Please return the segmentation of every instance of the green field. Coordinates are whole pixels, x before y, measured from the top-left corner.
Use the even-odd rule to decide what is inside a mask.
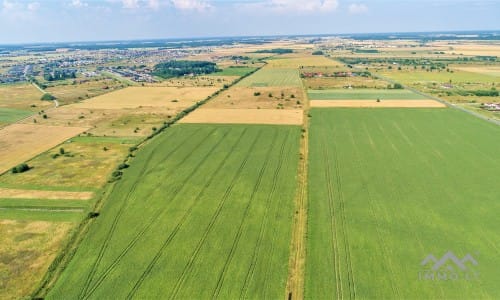
[[[5,123],[12,123],[27,117],[33,114],[33,112],[25,110],[14,109],[8,108],[4,108],[0,107],[0,124]]]
[[[241,77],[255,70],[257,68],[249,67],[236,67],[232,66],[234,67],[229,67],[222,70],[222,71],[210,74],[208,76],[212,75],[213,76],[239,76]]]
[[[500,295],[499,281],[500,231],[498,179],[500,139],[500,127],[453,109],[312,109],[311,114],[309,188],[309,212],[305,291],[307,299],[357,298],[366,299],[498,299]],[[440,260],[448,251],[452,251],[460,260],[470,253],[477,263],[465,262],[466,272],[450,261],[436,271],[449,276],[453,272],[459,276],[457,280],[446,280],[431,272],[432,263],[421,267],[421,263],[430,253]],[[428,279],[431,273],[436,276],[434,281]]]
[[[284,87],[293,86],[297,87],[302,85],[301,80],[299,76],[299,72],[297,69],[279,68],[272,68],[264,67],[255,73],[239,82],[236,86],[245,87]]]
[[[388,77],[403,84],[412,84],[422,82],[424,83],[431,82],[447,83],[451,81],[452,84],[462,83],[485,83],[490,84],[499,82],[495,76],[471,72],[460,71],[448,72],[442,71],[440,72],[436,71],[430,72],[423,70],[410,70],[400,71],[394,70],[392,71],[388,70],[378,71],[377,73],[383,76]]]
[[[309,90],[308,95],[310,100],[377,100],[378,97],[382,100],[409,100],[428,99],[421,95],[408,90],[400,89],[393,90],[381,89],[334,89],[332,90]]]
[[[127,298],[150,299],[159,298],[192,299],[220,298],[227,299],[239,298],[278,299],[284,296],[286,283],[299,151],[300,127],[280,126],[176,125],[153,140],[140,151],[106,200],[100,215],[91,226],[76,254],[49,294],[48,299],[84,299]]]

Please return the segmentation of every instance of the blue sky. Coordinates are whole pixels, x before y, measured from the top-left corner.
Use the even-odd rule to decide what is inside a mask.
[[[39,42],[165,38],[252,35],[351,33],[433,31],[462,30],[500,30],[500,0],[422,0],[418,1],[400,0],[210,0],[11,0],[0,0],[0,44]]]

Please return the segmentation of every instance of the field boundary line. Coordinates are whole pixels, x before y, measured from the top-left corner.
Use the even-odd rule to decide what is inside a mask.
[[[301,156],[299,160],[297,171],[297,189],[295,197],[295,212],[293,223],[291,240],[289,254],[289,270],[286,287],[285,299],[292,300],[293,297],[300,300],[304,299],[305,279],[305,270],[307,231],[308,207],[308,179],[309,157],[309,134],[310,124],[309,119],[310,103],[304,80],[301,80],[304,103],[303,104],[303,125],[299,151]]]

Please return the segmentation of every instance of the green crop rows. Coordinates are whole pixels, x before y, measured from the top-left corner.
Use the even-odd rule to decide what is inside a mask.
[[[452,109],[313,109],[311,113],[310,148],[308,237],[306,265],[306,299],[350,298],[373,299],[460,299],[496,298],[500,296],[498,264],[500,237],[498,178],[500,139],[499,127]],[[439,271],[446,273],[452,266],[459,276],[458,280],[431,280],[421,274],[431,268],[420,264],[430,253],[440,260],[448,251],[452,251],[460,260],[468,254],[472,255],[478,264],[465,263],[469,280],[465,279],[464,272],[451,261]]]
[[[122,180],[118,181],[95,222],[90,228],[74,257],[48,296],[49,299],[71,298],[76,299],[134,298],[143,299],[150,298],[203,299],[212,297],[230,299],[242,297],[275,299],[283,297],[286,283],[298,159],[300,128],[291,126],[176,125],[160,135],[138,152]]]

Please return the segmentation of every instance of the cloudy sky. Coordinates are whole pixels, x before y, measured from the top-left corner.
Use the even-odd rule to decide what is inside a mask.
[[[0,44],[37,42],[114,40],[133,39],[254,35],[396,32],[463,30],[500,30],[500,0],[360,0],[100,0],[0,0]]]

